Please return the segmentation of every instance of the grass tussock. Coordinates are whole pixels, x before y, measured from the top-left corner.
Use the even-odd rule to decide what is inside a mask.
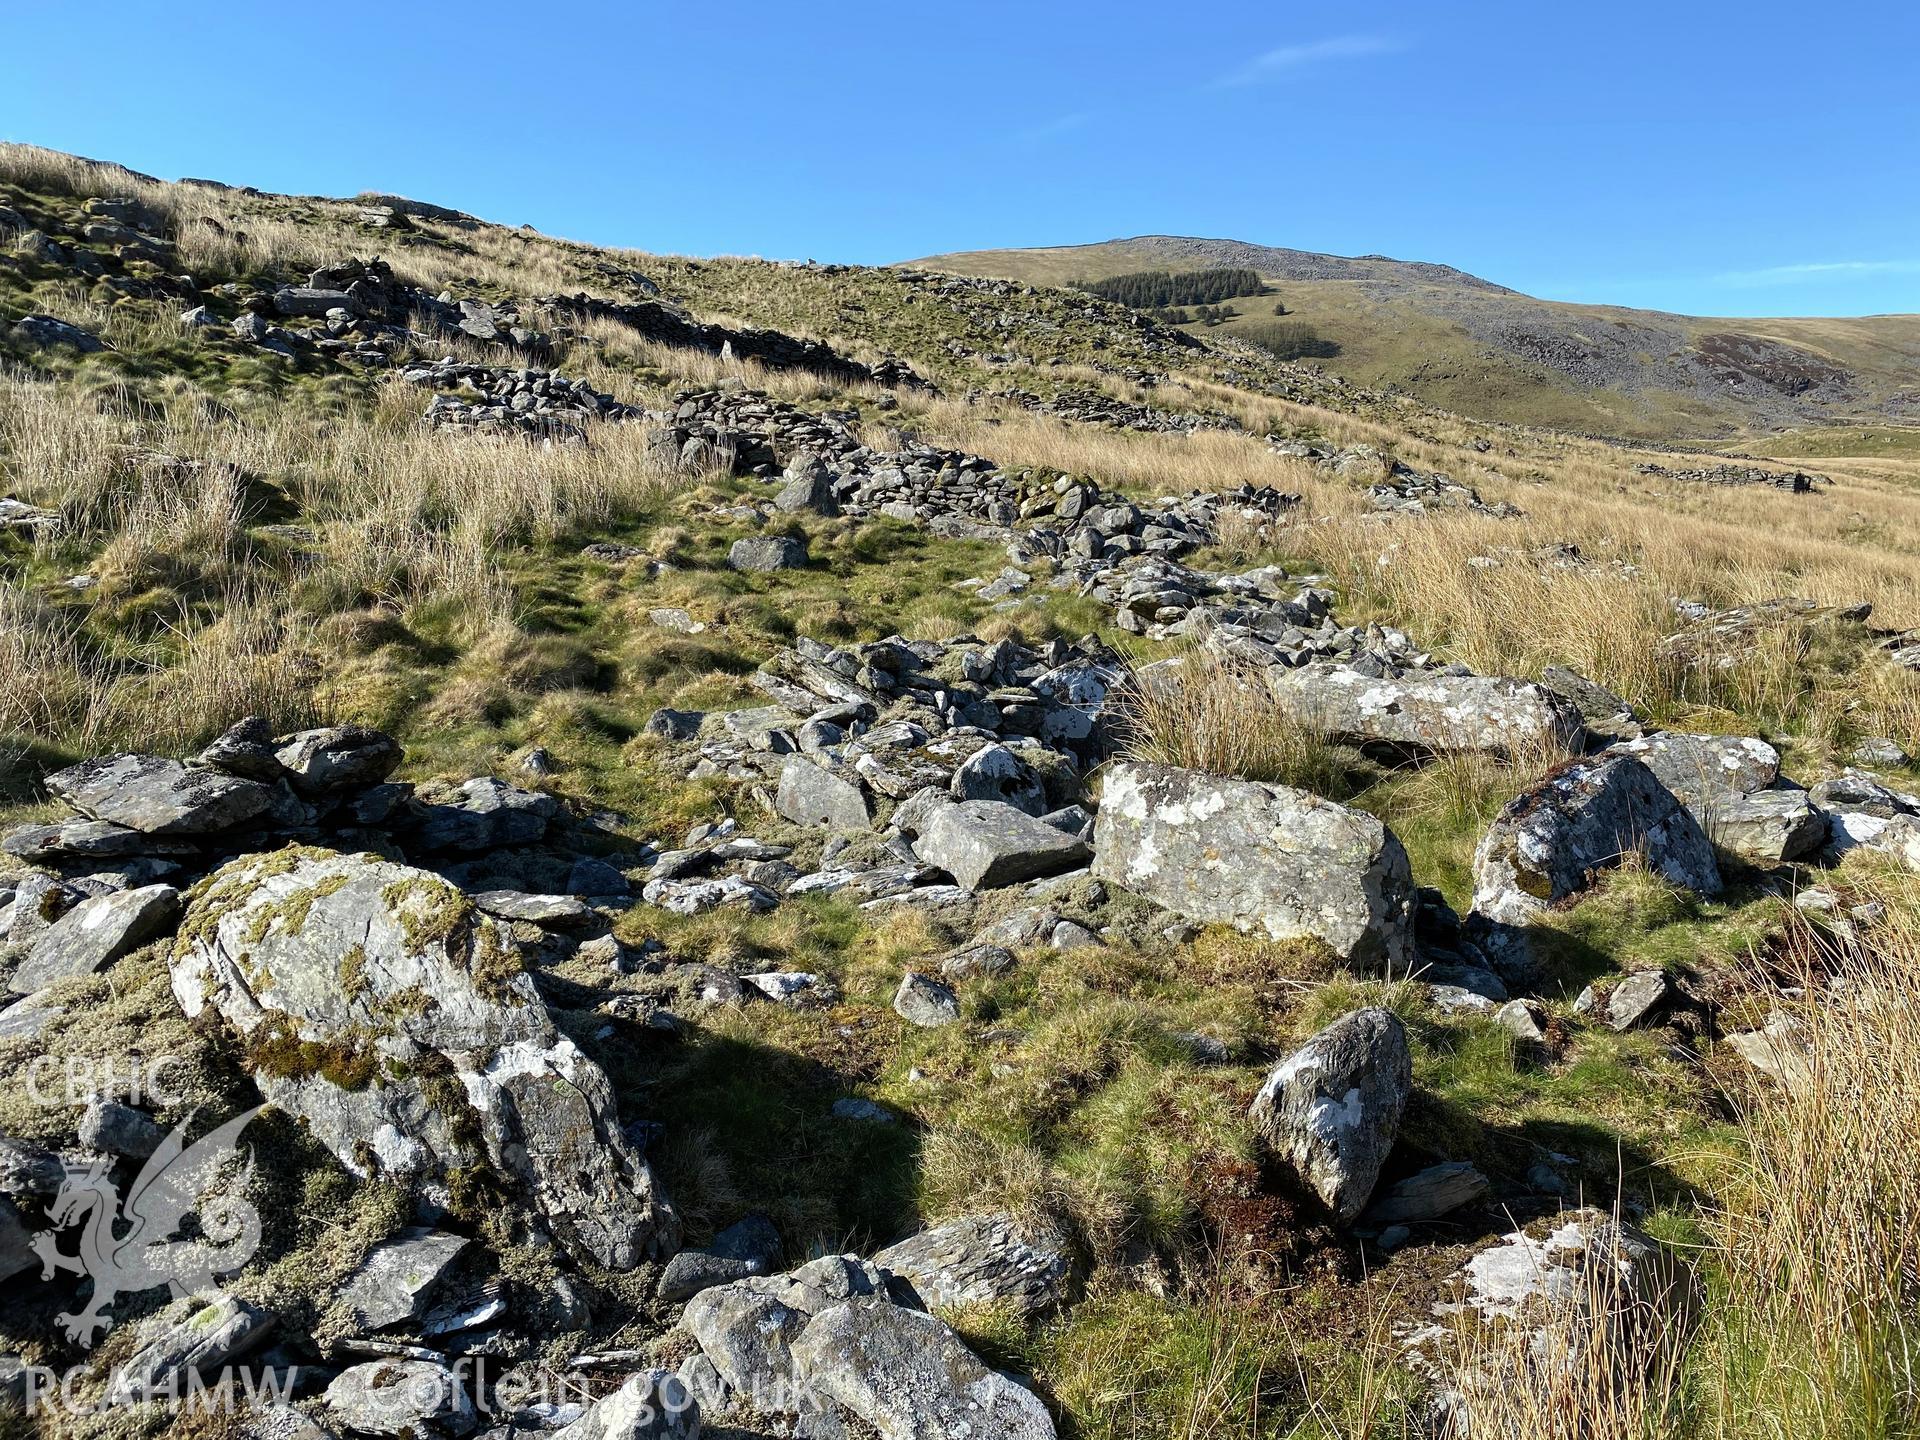
[[[1235,778],[1275,782],[1322,793],[1338,791],[1344,775],[1340,755],[1324,735],[1278,708],[1258,680],[1243,675],[1214,653],[1196,648],[1177,662],[1135,677],[1124,703],[1125,751],[1129,758]]]

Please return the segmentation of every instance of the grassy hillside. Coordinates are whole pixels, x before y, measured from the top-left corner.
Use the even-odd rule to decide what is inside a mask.
[[[1885,316],[1854,319],[1716,319],[1536,300],[1446,267],[1372,257],[1349,259],[1221,241],[1145,237],[1093,245],[947,254],[909,263],[940,271],[1062,285],[1141,270],[1250,265],[1269,278],[1292,321],[1309,326],[1341,349],[1322,363],[1331,371],[1366,385],[1402,387],[1430,404],[1490,418],[1619,436],[1676,441],[1727,440],[1835,420],[1905,426],[1920,412],[1920,316]],[[1272,299],[1248,301],[1218,332],[1255,338],[1272,323]]]
[[[1509,1231],[1593,1203],[1699,1274],[1696,1324],[1641,1325],[1603,1272],[1601,1305],[1554,1312],[1554,1345],[1591,1365],[1541,1366],[1522,1326],[1443,1319],[1503,1382],[1473,1434],[1702,1440],[1912,1434],[1920,1040],[1920,882],[1899,860],[1900,798],[1920,785],[1920,678],[1887,645],[1920,621],[1920,454],[1898,427],[1827,428],[1781,441],[1822,471],[1800,488],[1687,477],[1693,458],[1490,418],[1271,360],[1224,329],[1179,333],[1072,290],[936,272],[667,257],[587,246],[435,212],[181,184],[14,145],[0,149],[0,752],[0,829],[59,820],[52,773],[111,751],[187,758],[249,714],[277,733],[349,722],[392,733],[417,794],[488,775],[540,794],[634,894],[593,891],[562,922],[508,926],[543,1014],[605,1076],[617,1119],[699,1246],[753,1215],[777,1230],[788,1267],[991,1212],[1047,1235],[1062,1257],[1057,1304],[936,1304],[968,1349],[1033,1391],[1060,1434],[1090,1440],[1391,1440],[1425,1432],[1437,1383],[1403,1349],[1461,1266]],[[897,822],[999,723],[1042,791],[1097,806],[1115,762],[1144,757],[1310,791],[1289,803],[1392,831],[1420,897],[1419,964],[1455,964],[1482,838],[1511,803],[1564,774],[1585,732],[1510,747],[1365,745],[1294,717],[1222,660],[1217,643],[1265,586],[1330,619],[1263,611],[1256,637],[1408,656],[1529,684],[1566,665],[1609,689],[1651,729],[1764,740],[1808,787],[1864,764],[1881,780],[1846,860],[1726,861],[1725,889],[1705,894],[1659,872],[1615,831],[1580,886],[1524,926],[1543,959],[1522,995],[1529,1035],[1484,992],[1343,964],[1326,943],[1181,917],[1086,873],[953,892]],[[282,1318],[261,1364],[309,1366],[299,1405],[333,1430],[325,1386],[348,1366],[467,1345],[525,1376],[571,1375],[592,1354],[591,1394],[699,1351],[654,1259],[612,1269],[557,1243],[492,1167],[463,1167],[433,1201],[387,1172],[365,1179],[287,1113],[273,1112],[251,1176],[266,1235],[227,1291]],[[0,1135],[78,1153],[79,1107],[35,1104],[25,1079],[43,1058],[178,1055],[181,1096],[153,1104],[163,1126],[261,1104],[261,1075],[346,1091],[416,1076],[290,1033],[243,1046],[211,1006],[188,1018],[173,970],[201,932],[159,937],[39,991],[53,1018],[0,1026]],[[1408,1226],[1343,1224],[1249,1113],[1259,1088],[1311,1035],[1360,1007],[1390,1010],[1408,1039],[1411,1091],[1381,1172],[1393,1184],[1440,1164],[1476,1166],[1484,1196]],[[490,1329],[361,1334],[340,1318],[343,1290],[371,1249],[419,1223],[457,1232]],[[83,1354],[58,1323],[74,1292],[28,1268],[0,1279],[0,1354],[87,1372],[86,1400],[166,1295],[122,1296],[103,1351]],[[1425,314],[1424,348],[1470,349],[1371,260],[1367,278],[1283,282],[1282,295],[1384,372],[1421,350],[1387,322]],[[1113,667],[1112,748],[1075,760],[1021,730],[1064,655]],[[786,758],[844,759],[884,714],[863,769],[873,826],[800,824],[779,797]],[[1431,383],[1599,430],[1600,401],[1482,360]],[[445,870],[476,896],[570,885],[575,859],[519,842]],[[7,981],[37,953],[46,871],[29,853],[1,855]],[[34,1433],[86,1437],[235,1432],[148,1406],[36,1419]],[[284,944],[333,893],[303,891],[231,930],[239,968],[264,995],[279,980],[244,947]],[[896,905],[797,877],[906,870],[920,905]],[[667,905],[695,864],[713,864],[758,904]],[[362,1004],[369,956],[358,944],[316,971],[323,1000]],[[897,998],[909,972],[946,976],[952,1015],[914,1021]],[[1416,287],[1471,305],[1533,305],[1481,282],[1426,273]],[[852,504],[868,482],[918,466],[925,503]],[[1803,1064],[1780,1086],[1732,1039],[1759,1032]],[[740,541],[803,543],[805,564],[770,570],[737,561]],[[1658,977],[1667,1007],[1613,1023],[1627,978]],[[1618,403],[1664,434],[1694,413],[1658,393]],[[421,919],[426,946],[472,938],[466,911]],[[1870,321],[1779,333],[1864,349]],[[788,1421],[733,1414],[706,1433],[790,1434]],[[994,507],[957,508],[972,476],[996,476]],[[406,1021],[437,1015],[436,996],[383,998]],[[595,394],[595,407],[550,406],[558,376]],[[356,808],[341,849],[387,844]],[[419,1066],[453,1117],[461,1087]],[[0,1435],[30,1433],[0,1396]]]

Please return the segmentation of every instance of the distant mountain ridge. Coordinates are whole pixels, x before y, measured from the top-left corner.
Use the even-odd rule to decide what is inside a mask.
[[[953,253],[906,262],[918,268],[1065,286],[1139,271],[1248,267],[1272,284],[1293,328],[1308,327],[1338,352],[1322,361],[1327,369],[1362,384],[1402,388],[1429,403],[1476,416],[1638,439],[1719,440],[1837,422],[1920,426],[1920,315],[1841,319],[1717,319],[1538,299],[1448,265],[1371,255],[1344,257],[1227,239],[1146,234],[1097,244]],[[1192,325],[1196,333],[1258,340],[1276,324],[1271,303],[1255,301],[1218,327]]]

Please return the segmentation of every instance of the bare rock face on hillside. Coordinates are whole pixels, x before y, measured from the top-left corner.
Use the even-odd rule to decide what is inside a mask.
[[[622,1137],[608,1078],[569,1041],[559,1036],[523,965],[522,947],[511,932],[438,876],[370,856],[292,849],[236,860],[208,879],[188,908],[172,963],[173,992],[189,1018],[212,1008],[240,1035],[253,1077],[268,1100],[300,1118],[356,1174],[396,1177],[439,1191],[452,1169],[484,1161],[517,1182],[563,1243],[609,1268],[625,1269],[675,1242],[675,1221],[646,1166]]]
[[[1095,874],[1196,922],[1220,922],[1275,939],[1314,938],[1357,967],[1405,968],[1412,963],[1415,891],[1406,854],[1397,838],[1376,818],[1282,784],[1221,779],[1195,771],[1145,763],[1121,763],[1109,768],[1095,825]]]

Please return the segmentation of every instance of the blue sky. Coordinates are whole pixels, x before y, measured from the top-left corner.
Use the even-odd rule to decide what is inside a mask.
[[[1152,232],[1223,236],[1305,249],[1443,261],[1541,296],[1728,315],[1920,312],[1920,6],[1879,0],[1817,8],[1771,0],[1585,4],[1099,3],[721,3],[409,4],[151,3],[11,5],[0,32],[0,136],[117,160],[168,178],[193,174],[305,194],[388,189],[570,237],[653,250],[886,262],[944,250],[1081,242]]]

